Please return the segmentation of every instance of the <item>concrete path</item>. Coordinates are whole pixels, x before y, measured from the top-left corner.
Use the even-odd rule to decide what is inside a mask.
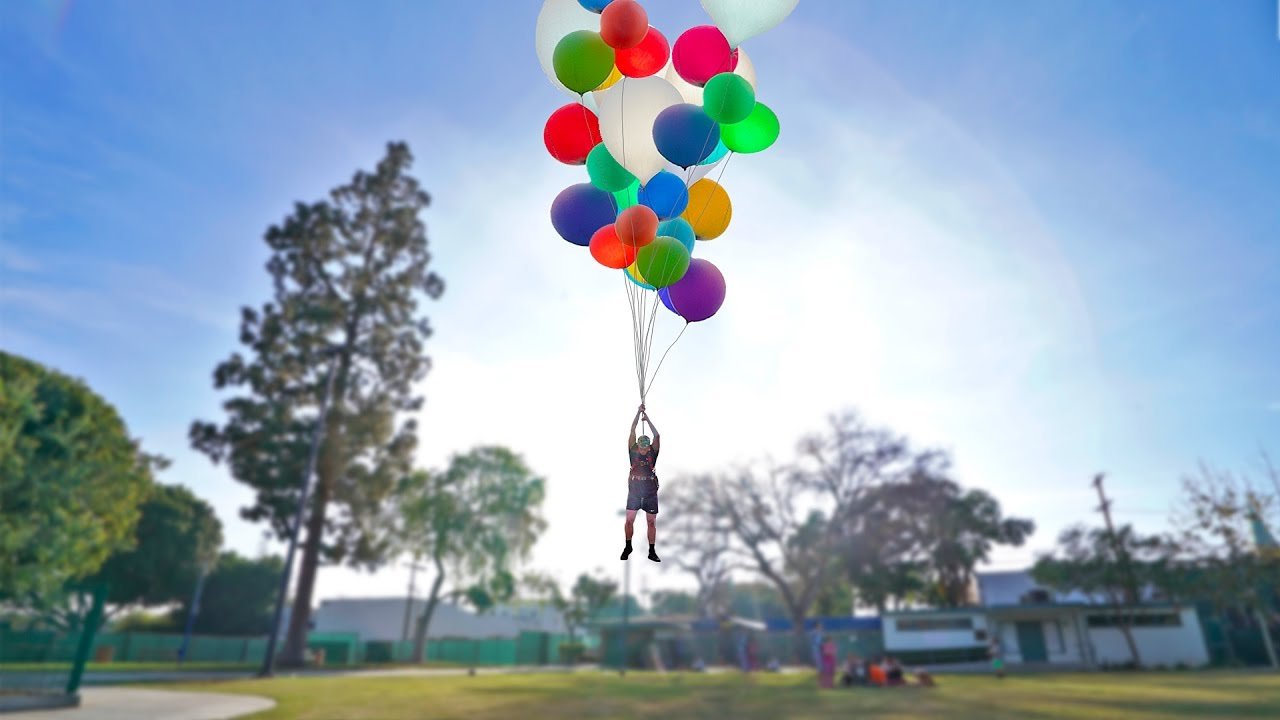
[[[79,708],[22,712],[3,715],[4,720],[143,720],[227,720],[267,710],[275,706],[274,700],[259,697],[208,693],[179,692],[118,687],[96,687],[81,689],[82,704]]]

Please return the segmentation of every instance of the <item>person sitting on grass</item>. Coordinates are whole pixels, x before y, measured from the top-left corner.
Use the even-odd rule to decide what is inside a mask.
[[[884,668],[887,686],[899,686],[905,684],[905,680],[903,668],[896,658],[890,656],[885,659]]]
[[[867,669],[866,664],[856,653],[850,653],[847,655],[846,666],[841,678],[841,683],[843,687],[864,686],[868,684]]]

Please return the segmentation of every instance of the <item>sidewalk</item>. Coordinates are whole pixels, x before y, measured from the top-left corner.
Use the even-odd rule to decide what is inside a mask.
[[[227,720],[270,709],[275,706],[275,702],[267,698],[209,693],[180,692],[145,689],[93,687],[81,689],[82,704],[79,708],[22,712],[2,715],[5,720]]]

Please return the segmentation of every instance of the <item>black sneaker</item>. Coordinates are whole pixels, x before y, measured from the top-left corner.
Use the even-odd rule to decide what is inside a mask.
[[[621,554],[620,559],[624,561],[628,559],[632,551],[632,546],[629,544],[624,547],[624,549]]]
[[[650,548],[648,555],[648,559],[655,562],[661,562],[660,559],[653,548]]]

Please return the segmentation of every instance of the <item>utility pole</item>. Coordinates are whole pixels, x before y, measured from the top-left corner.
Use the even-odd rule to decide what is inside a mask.
[[[402,642],[407,642],[410,636],[408,636],[412,611],[412,607],[415,596],[415,586],[416,572],[419,570],[425,570],[426,566],[417,563],[415,558],[415,562],[409,563],[405,563],[404,566],[410,568],[411,571],[404,615],[402,633]]]
[[[1133,637],[1131,626],[1135,609],[1140,600],[1140,593],[1128,554],[1116,534],[1111,515],[1111,501],[1106,497],[1103,485],[1105,473],[1097,473],[1093,479],[1093,484],[1098,494],[1100,503],[1098,508],[1103,514],[1107,530],[1108,540],[1124,578],[1126,602],[1130,607],[1129,613],[1122,618],[1123,622],[1121,628],[1137,668],[1142,666],[1139,650]]]
[[[314,429],[306,468],[300,484],[300,491],[294,520],[290,527],[290,533],[284,568],[282,572],[274,610],[272,628],[258,677],[270,677],[274,675],[275,656],[284,606],[287,598],[300,531],[304,523],[308,500],[324,436],[327,417],[339,362],[336,356],[339,348],[330,347],[321,352],[323,356],[331,359],[319,405],[316,425]],[[305,651],[305,632],[302,646]]]

